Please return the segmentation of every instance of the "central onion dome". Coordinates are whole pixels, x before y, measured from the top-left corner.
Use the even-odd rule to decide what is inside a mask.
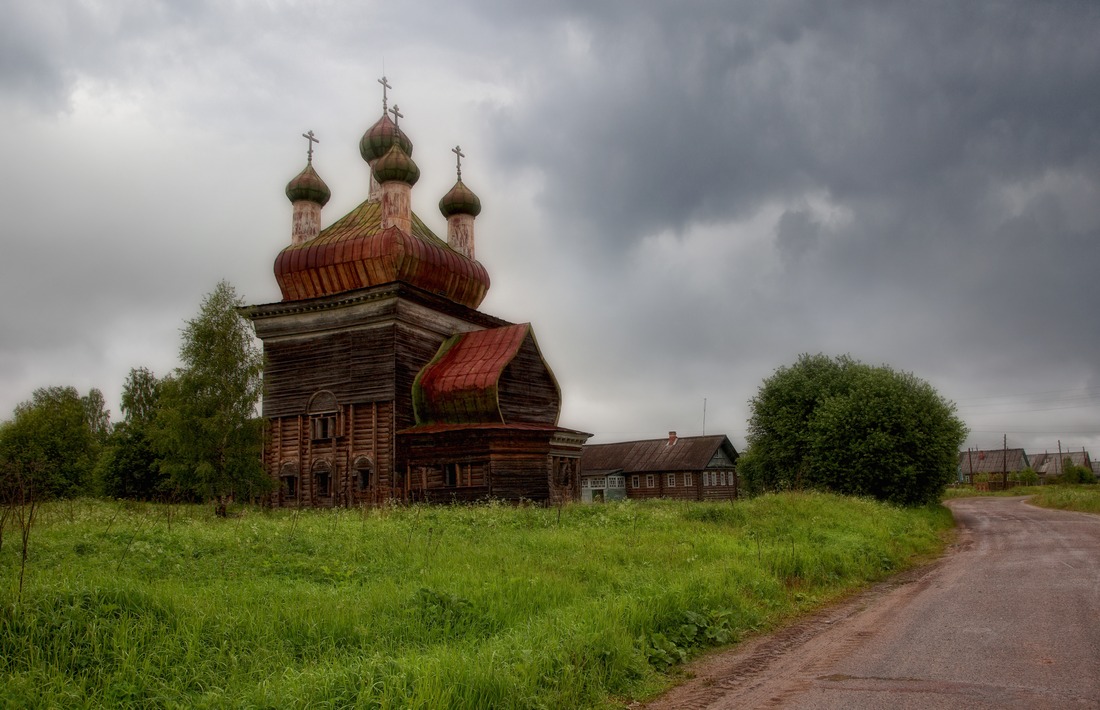
[[[375,162],[372,169],[374,177],[380,183],[391,181],[399,181],[412,186],[419,180],[420,170],[410,156],[398,143],[394,143],[382,157]]]
[[[369,163],[382,157],[395,145],[399,145],[406,155],[411,157],[413,149],[413,144],[403,131],[384,113],[382,117],[363,134],[359,145],[360,153],[364,161]]]
[[[396,225],[383,228],[383,202],[370,198],[307,241],[285,247],[276,258],[274,272],[285,302],[323,297],[396,282],[402,282],[470,308],[478,308],[488,290],[491,280],[482,264],[458,251],[437,236],[409,209],[407,193],[403,199],[407,217]],[[373,177],[380,183],[399,182],[411,187],[420,178],[420,171],[411,157],[412,142],[385,113],[363,136],[359,144],[361,156],[371,165]],[[328,189],[308,164],[306,169],[287,186],[288,198],[308,200],[322,205],[330,199]],[[444,199],[461,213],[476,214],[480,209],[480,201],[459,182]]]

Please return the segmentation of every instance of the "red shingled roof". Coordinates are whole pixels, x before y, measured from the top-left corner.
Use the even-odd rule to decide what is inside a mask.
[[[486,295],[490,282],[486,270],[479,262],[469,259],[454,251],[413,214],[411,235],[396,228],[381,230],[381,204],[368,200],[321,232],[316,238],[305,243],[284,248],[275,260],[274,271],[285,301],[302,300],[397,281],[402,281],[475,309]]]
[[[515,358],[531,330],[529,323],[482,330],[455,335],[443,344],[433,360],[419,372],[413,387],[413,396],[417,421],[423,424],[440,423],[462,424],[475,423],[504,423],[498,400],[498,384],[505,367]]]

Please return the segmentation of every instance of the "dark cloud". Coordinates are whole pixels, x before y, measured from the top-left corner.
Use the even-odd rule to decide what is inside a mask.
[[[76,2],[13,6],[0,29],[0,105],[30,106],[38,118],[11,127],[35,135],[15,170],[0,178],[0,209],[24,240],[7,247],[1,296],[8,304],[33,296],[35,307],[0,312],[0,323],[21,344],[0,349],[0,379],[13,383],[29,369],[25,357],[79,340],[81,357],[116,346],[96,337],[147,308],[176,323],[221,276],[262,300],[273,298],[269,263],[285,238],[281,186],[301,165],[275,155],[307,127],[323,137],[317,164],[335,193],[325,221],[353,205],[364,174],[353,144],[377,112],[376,79],[384,60],[424,163],[414,203],[434,206],[424,195],[452,179],[446,147],[461,140],[486,210],[478,224],[495,285],[486,308],[533,323],[582,427],[642,435],[695,426],[703,396],[710,401],[713,423],[738,437],[759,379],[805,352],[842,353],[915,371],[963,402],[994,393],[1069,390],[1100,382],[1100,332],[1089,323],[1100,304],[1090,278],[1100,252],[1100,45],[1100,6],[1095,3],[723,1],[685,3],[565,0],[524,5],[483,0],[474,3],[355,7],[162,2],[95,6]],[[1097,406],[1061,412],[1058,422],[1016,423],[1016,429],[1074,428],[1100,412]],[[980,407],[970,410],[983,430],[1012,423]],[[115,129],[66,136],[91,114]],[[10,159],[18,142],[0,142]]]

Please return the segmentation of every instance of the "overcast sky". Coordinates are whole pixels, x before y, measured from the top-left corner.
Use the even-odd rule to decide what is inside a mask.
[[[179,329],[221,278],[230,281],[250,304],[280,300],[271,265],[289,239],[291,208],[282,190],[305,163],[306,129],[320,137],[313,164],[334,193],[321,218],[327,225],[366,198],[368,172],[357,151],[359,136],[381,115],[380,75],[387,75],[423,176],[413,192],[414,209],[441,236],[447,231],[435,203],[454,181],[452,145],[463,146],[463,179],[482,199],[476,250],[494,282],[482,310],[516,322],[530,321],[563,390],[562,425],[596,433],[596,442],[700,433],[720,431],[742,449],[750,400],[766,377],[804,352],[842,355],[915,373],[957,404],[975,447],[1023,446],[1028,452],[1085,447],[1100,452],[1100,2],[1055,2],[581,1],[362,2],[85,0],[0,1],[0,214],[4,219],[0,285],[0,418],[41,385],[100,387],[114,410],[128,369],[143,365],[162,375],[178,365]]]

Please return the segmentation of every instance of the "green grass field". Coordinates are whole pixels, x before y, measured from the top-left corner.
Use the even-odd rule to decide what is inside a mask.
[[[1047,486],[1038,488],[1030,502],[1035,505],[1044,507],[1100,514],[1100,485],[1092,484],[1090,485],[1069,485]]]
[[[502,505],[274,512],[245,508],[229,519],[214,519],[209,508],[78,501],[48,504],[32,533],[25,589],[17,599],[20,539],[9,520],[0,554],[0,700],[3,707],[498,708],[612,707],[669,685],[668,671],[703,647],[728,644],[939,552],[952,521],[945,508],[900,509],[873,502],[819,494],[786,494],[732,503],[627,502],[556,509]]]

